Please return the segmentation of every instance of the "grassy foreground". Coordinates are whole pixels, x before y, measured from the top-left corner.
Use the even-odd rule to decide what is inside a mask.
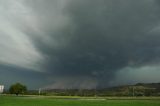
[[[149,99],[144,98],[140,99],[136,98],[136,99],[129,98],[127,99],[123,98],[117,99],[119,98],[96,98],[98,99],[92,98],[83,98],[61,97],[41,97],[35,96],[29,97],[31,96],[26,97],[22,96],[24,97],[7,96],[0,96],[0,106],[160,106],[160,99],[153,98]]]

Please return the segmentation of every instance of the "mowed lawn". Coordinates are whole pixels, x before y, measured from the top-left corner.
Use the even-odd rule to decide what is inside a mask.
[[[81,99],[69,98],[63,98],[45,97],[24,97],[6,96],[0,96],[0,106],[160,106],[160,100],[158,99],[142,100],[144,99],[139,100],[135,100],[131,99],[127,100],[123,99],[120,100],[116,99],[111,100],[105,99],[89,99],[83,98],[85,99],[79,98]]]

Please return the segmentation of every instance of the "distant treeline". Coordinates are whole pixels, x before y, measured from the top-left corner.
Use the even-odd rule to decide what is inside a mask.
[[[102,89],[44,89],[40,91],[42,92],[34,91],[30,91],[27,93],[34,94],[39,94],[40,92],[40,95],[47,95],[64,96],[160,96],[160,83],[151,83],[147,84],[141,83],[139,83],[135,85],[128,85],[115,87]]]
[[[160,83],[151,83],[147,84],[141,83],[139,83],[135,85],[128,85],[115,87],[102,89],[41,89],[40,91],[38,90],[29,90],[24,94],[33,95],[45,95],[62,96],[89,96],[87,97],[92,96],[97,96],[101,97],[106,96],[160,96]],[[7,92],[8,91],[4,92],[7,93]]]
[[[41,95],[48,95],[63,96],[160,96],[160,92],[156,92],[158,91],[154,89],[147,89],[149,88],[145,89],[133,88],[127,88],[129,89],[120,90],[122,89],[112,90],[105,89],[103,90],[97,90],[91,89],[93,90],[81,89],[82,90],[74,89],[58,90],[59,89],[55,90],[42,91]]]

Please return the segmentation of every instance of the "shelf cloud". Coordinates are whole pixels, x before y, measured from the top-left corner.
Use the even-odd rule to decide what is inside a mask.
[[[160,2],[157,0],[143,0],[139,1],[127,0],[0,0],[0,65],[1,63],[0,72],[3,73],[7,73],[6,76],[12,76],[13,80],[6,83],[9,84],[13,82],[15,76],[32,87],[37,83],[37,87],[44,86],[49,86],[55,88],[92,88],[97,87],[101,88],[105,87],[141,82],[159,82],[160,80],[158,77],[155,78],[148,75],[159,75],[160,53],[160,14],[159,16],[160,8]],[[22,78],[19,73],[27,73],[30,75],[34,72],[32,79],[36,79],[38,77],[34,84],[30,84],[27,78]],[[6,81],[0,74],[0,79],[2,83]],[[12,69],[16,70],[14,75]],[[5,72],[6,69],[10,71]]]

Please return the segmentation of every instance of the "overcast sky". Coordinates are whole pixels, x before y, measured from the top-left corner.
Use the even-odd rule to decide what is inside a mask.
[[[3,84],[7,86],[16,82],[20,82],[26,84],[31,89],[35,89],[41,87],[64,88],[84,88],[107,87],[128,84],[133,84],[141,82],[145,83],[156,82],[160,82],[160,13],[160,0],[0,0],[0,84]]]

